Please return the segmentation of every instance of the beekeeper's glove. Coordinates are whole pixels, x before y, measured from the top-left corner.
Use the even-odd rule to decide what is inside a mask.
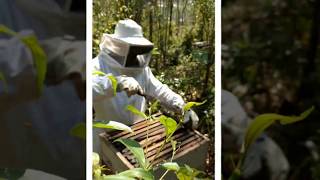
[[[118,84],[117,85],[117,92],[125,91],[129,97],[136,94],[144,94],[144,92],[142,88],[139,84],[134,78],[130,77],[128,77],[123,75],[121,76],[117,76],[116,79]]]

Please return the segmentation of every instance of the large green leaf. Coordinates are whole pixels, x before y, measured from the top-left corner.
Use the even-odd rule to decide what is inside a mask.
[[[73,136],[83,139],[86,139],[86,124],[84,123],[80,123],[76,124],[70,131],[70,134]]]
[[[167,163],[163,163],[161,166],[168,170],[177,171],[179,171],[180,167],[176,162],[165,162]]]
[[[124,139],[120,138],[120,139],[115,140],[115,142],[119,142],[126,146],[132,153],[134,155],[138,162],[141,168],[142,167],[144,168],[142,169],[147,169],[149,162],[146,160],[143,149],[142,148],[139,143],[134,140],[128,139]]]
[[[4,75],[1,71],[0,74],[0,82],[1,80],[4,86],[4,91],[6,92],[10,91],[8,89],[8,85]]]
[[[142,112],[137,109],[133,106],[132,105],[128,105],[126,108],[126,109],[139,116],[145,118],[143,119],[147,119],[147,116]]]
[[[288,124],[303,120],[304,119],[313,111],[314,107],[312,107],[299,115],[301,116],[285,116],[277,114],[269,113],[271,114],[263,114],[258,116],[252,121],[247,130],[245,136],[245,137],[244,147],[246,151],[250,145],[258,138],[263,131],[275,122],[278,121],[282,124]]]
[[[106,121],[108,122],[103,123],[105,122],[95,122],[93,123],[93,127],[98,128],[113,129],[117,130],[121,130],[131,132],[133,132],[132,129],[124,124],[118,122],[112,121]]]
[[[136,168],[128,170],[127,170],[120,173],[117,175],[125,176],[133,178],[136,178],[146,180],[154,180],[154,178],[153,174],[149,171],[145,170],[142,168]]]
[[[167,117],[163,115],[161,116],[160,116],[159,120],[160,122],[165,128],[166,135],[167,139],[171,137],[174,132],[176,131],[177,127],[177,123],[174,119]]]
[[[204,101],[200,103],[198,102],[188,102],[184,107],[184,111],[188,111],[189,110],[194,106],[199,106],[205,103],[207,101]]]
[[[24,44],[29,48],[32,54],[35,65],[35,67],[37,71],[37,84],[38,92],[41,94],[43,90],[45,77],[46,76],[47,66],[47,57],[44,51],[39,44],[37,39],[35,36],[31,35],[32,36],[22,37],[21,39]]]

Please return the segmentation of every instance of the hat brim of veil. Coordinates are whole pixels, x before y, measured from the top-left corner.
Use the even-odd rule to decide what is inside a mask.
[[[120,40],[127,43],[131,45],[144,46],[153,46],[153,43],[151,42],[147,39],[143,37],[119,37],[114,34],[104,34],[112,38]]]

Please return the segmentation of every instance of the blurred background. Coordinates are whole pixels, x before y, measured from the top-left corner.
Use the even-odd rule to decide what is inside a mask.
[[[313,105],[316,110],[304,121],[290,125],[282,126],[277,124],[268,129],[266,134],[274,140],[281,148],[288,160],[290,167],[287,179],[320,179],[319,147],[320,136],[319,106],[320,102],[319,43],[320,1],[316,0],[301,1],[295,0],[280,1],[262,0],[255,1],[243,0],[222,0],[222,80],[223,88],[233,93],[237,97],[248,116],[252,118],[259,114],[266,113],[277,113],[285,115],[297,115]],[[227,166],[232,166],[231,160],[226,160],[224,168],[225,173],[228,174]],[[263,179],[269,179],[267,174]]]

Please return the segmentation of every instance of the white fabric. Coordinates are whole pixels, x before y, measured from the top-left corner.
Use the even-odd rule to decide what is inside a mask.
[[[103,51],[108,54],[111,53],[117,56],[116,62],[118,62],[121,66],[125,66],[127,62],[127,58],[130,48],[131,44],[115,37],[115,36],[104,34],[102,38],[102,40],[100,46],[101,51]],[[137,57],[140,63],[140,67],[144,67],[148,65],[148,63],[150,60],[151,56],[151,52],[148,53],[139,55]],[[151,44],[153,43],[149,44],[147,45],[153,45]]]
[[[6,79],[8,87],[8,93],[4,89],[4,84],[0,80],[0,120],[1,124],[0,129],[0,154],[7,158],[0,158],[0,167],[29,168],[40,169],[47,172],[57,174],[64,177],[71,178],[79,178],[82,174],[78,171],[85,171],[85,142],[77,138],[70,135],[70,129],[77,123],[85,120],[85,102],[81,101],[77,95],[72,81],[66,81],[54,86],[44,86],[43,94],[39,97],[37,96],[36,81],[36,71],[34,67],[32,56],[28,48],[15,37],[0,40],[0,70],[4,75]],[[77,59],[84,64],[86,59]],[[29,36],[32,33],[24,33]],[[62,57],[61,60],[66,60]],[[11,161],[6,161],[11,158]]]
[[[116,38],[128,43],[128,44],[133,45],[152,45],[152,43],[147,39],[143,37],[142,27],[139,25],[134,21],[130,19],[124,19],[126,20],[121,20],[117,23],[114,34],[110,35],[111,36],[114,38]]]
[[[110,81],[107,77],[97,76],[93,76],[93,104],[95,112],[95,119],[100,120],[108,120],[117,121],[129,125],[134,124],[132,123],[141,118],[126,110],[126,106],[130,104],[134,106],[141,111],[146,111],[146,101],[144,97],[138,95],[134,95],[130,97],[123,91],[118,93],[114,96]],[[125,68],[120,65],[107,54],[101,51],[99,55],[93,60],[93,65],[95,70],[101,71],[107,74],[111,74],[116,77],[121,75],[125,75],[134,78],[140,85],[145,93],[146,94],[153,97],[166,104],[174,105],[179,106],[182,108],[184,104],[182,97],[170,90],[167,85],[162,84],[160,81],[155,78],[151,71],[150,67],[136,68]],[[95,132],[93,139],[94,149],[95,152],[99,152],[99,141],[98,137],[97,132]],[[101,131],[102,130],[94,129],[94,131]]]

